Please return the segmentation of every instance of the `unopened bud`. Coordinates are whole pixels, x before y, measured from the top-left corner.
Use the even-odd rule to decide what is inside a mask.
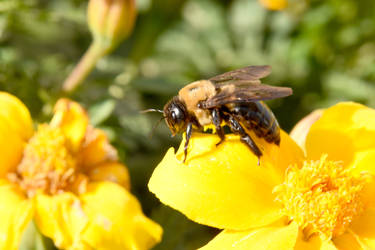
[[[87,76],[92,70],[99,59],[109,53],[123,40],[129,35],[133,28],[136,16],[135,0],[89,0],[88,9],[88,24],[93,36],[93,42],[90,47],[70,74],[63,84],[63,91],[68,92],[74,90]]]
[[[135,0],[90,0],[88,6],[88,24],[90,29],[93,34],[95,42],[98,42],[107,49],[111,50],[129,35],[133,28],[136,16]]]
[[[270,10],[281,10],[287,7],[288,3],[288,1],[286,0],[259,0],[260,4],[262,5],[266,8]]]

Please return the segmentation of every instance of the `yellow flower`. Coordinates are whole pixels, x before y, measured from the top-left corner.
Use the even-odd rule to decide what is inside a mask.
[[[55,113],[50,124],[42,124],[34,131],[28,110],[21,101],[9,94],[0,91],[0,165],[0,249],[17,249],[26,226],[33,220],[41,233],[52,239],[58,248],[73,249],[148,249],[160,240],[162,231],[161,227],[143,215],[139,202],[129,191],[130,184],[127,169],[117,161],[117,152],[109,143],[103,132],[90,126],[87,115],[80,105],[67,99],[60,99],[55,106]]]
[[[259,0],[260,4],[262,5],[266,8],[270,10],[281,10],[287,7],[288,3],[288,1],[286,0]]]
[[[306,137],[309,131],[311,126],[321,117],[323,113],[323,109],[319,109],[312,112],[308,115],[306,116],[302,119],[294,126],[289,135],[304,151],[305,153],[305,145]]]
[[[155,170],[149,182],[149,189],[164,203],[178,210],[196,222],[225,230],[201,249],[354,249],[375,249],[375,126],[375,110],[353,103],[340,103],[324,111],[320,119],[312,125],[306,139],[306,153],[282,130],[280,147],[266,143],[261,139],[252,136],[263,149],[264,154],[261,158],[260,166],[257,165],[257,157],[239,140],[238,136],[228,135],[226,141],[219,146],[215,146],[219,139],[216,135],[195,134],[190,144],[186,164],[181,163],[183,155],[183,145],[176,154],[171,148]]]

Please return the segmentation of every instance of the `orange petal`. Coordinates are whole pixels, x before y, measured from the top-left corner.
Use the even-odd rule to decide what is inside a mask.
[[[80,165],[86,168],[86,169],[90,168],[107,161],[117,161],[118,158],[116,149],[110,144],[106,135],[103,131],[99,129],[95,129],[89,126],[86,133],[83,145],[80,152],[79,157]]]
[[[1,181],[0,184],[0,236],[0,249],[5,249],[14,250],[18,249],[19,244],[21,240],[22,235],[27,225],[32,218],[33,214],[33,205],[31,201],[27,200],[23,194],[12,184],[5,181]]]
[[[357,235],[360,241],[371,249],[375,249],[375,209],[371,208],[364,211],[364,212],[361,216],[356,219],[354,219],[350,226],[351,231],[356,235]]]
[[[52,126],[61,127],[66,137],[69,138],[71,148],[75,152],[77,152],[83,141],[86,131],[88,124],[88,117],[85,110],[77,103],[70,100],[62,98],[58,100],[54,108],[55,112],[50,124]]]
[[[340,103],[324,111],[322,117],[312,125],[309,133],[306,139],[306,150],[308,158],[318,160],[324,153],[328,154],[329,160],[342,161],[346,164],[348,164],[353,161],[355,152],[362,151],[375,147],[375,110],[359,104],[350,102],[343,102],[345,103]]]
[[[110,181],[118,184],[124,187],[128,190],[130,190],[130,178],[129,173],[126,167],[126,166],[116,162],[110,162],[102,164],[101,164],[96,167],[91,169],[88,173],[88,178],[89,176],[90,181]]]
[[[89,223],[82,234],[82,239],[94,248],[106,250],[119,249],[148,249],[161,240],[162,230],[160,226],[143,215],[140,205],[136,198],[130,194],[127,190],[116,184],[110,182],[90,183],[88,187],[88,192],[81,196],[85,212],[89,218]]]
[[[298,227],[295,223],[291,223],[291,224],[287,226],[277,227],[265,227],[257,229],[245,231],[237,231],[225,230],[219,234],[212,240],[206,245],[199,249],[204,250],[234,249],[239,250],[257,249],[278,250],[293,250],[295,245],[298,233]]]
[[[220,146],[215,147],[219,140],[218,136],[214,135],[195,133],[190,142],[186,164],[182,163],[184,141],[179,150],[175,155],[173,148],[169,149],[165,157],[155,170],[149,182],[149,189],[165,204],[178,210],[196,222],[219,228],[241,230],[266,225],[281,217],[279,204],[274,202],[275,198],[272,192],[274,186],[282,182],[285,170],[289,164],[299,162],[303,154],[301,150],[287,134],[282,132],[281,147],[258,141],[258,145],[263,146],[264,154],[261,158],[260,166],[257,165],[258,158],[240,141],[238,136],[227,135],[226,139]]]

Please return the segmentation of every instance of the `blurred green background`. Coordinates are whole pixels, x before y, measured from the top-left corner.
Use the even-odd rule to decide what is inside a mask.
[[[163,241],[154,249],[193,249],[206,244],[218,231],[189,221],[183,215],[161,204],[147,189],[147,182],[153,170],[170,146],[177,147],[182,137],[172,138],[164,123],[155,130],[153,137],[149,136],[153,126],[160,118],[160,114],[140,114],[139,110],[150,108],[162,108],[166,101],[176,94],[179,88],[192,81],[209,77],[242,66],[268,64],[272,66],[274,72],[263,82],[293,87],[294,96],[269,102],[283,129],[289,131],[297,121],[314,109],[328,106],[342,100],[353,100],[375,108],[375,0],[337,0],[311,1],[291,0],[288,8],[280,12],[266,10],[255,0],[234,0],[230,1],[210,0],[165,1],[137,0],[139,14],[133,34],[110,55],[99,61],[94,71],[70,97],[80,102],[89,110],[92,123],[106,131],[130,170],[132,181],[132,191],[141,201],[144,212],[162,225],[165,231]],[[87,0],[0,0],[0,89],[13,93],[26,104],[37,122],[48,121],[55,101],[61,96],[61,85],[90,43],[91,39],[85,20]]]

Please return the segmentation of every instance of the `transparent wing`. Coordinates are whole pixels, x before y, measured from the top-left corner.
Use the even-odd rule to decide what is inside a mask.
[[[259,79],[263,78],[270,74],[271,70],[271,67],[267,65],[262,65],[264,66],[249,66],[239,69],[224,73],[220,75],[213,77],[209,79],[211,81],[219,88],[224,85],[230,84],[241,85],[256,85],[260,84],[260,80]]]
[[[249,85],[246,87],[236,87],[236,86],[224,88],[217,94],[213,97],[206,100],[200,103],[200,108],[204,108],[207,109],[212,108],[226,104],[231,103],[243,103],[256,101],[276,99],[292,95],[293,92],[291,88],[285,87],[279,87],[266,85],[262,84],[256,85]]]

